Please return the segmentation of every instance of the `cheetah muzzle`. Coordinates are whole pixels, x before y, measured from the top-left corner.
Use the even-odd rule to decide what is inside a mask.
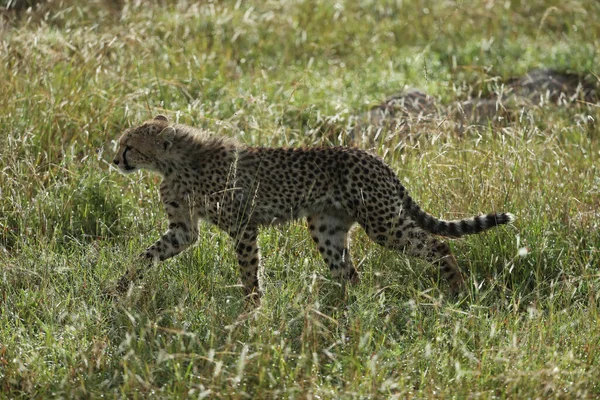
[[[268,148],[248,147],[232,139],[210,135],[206,132],[188,126],[170,123],[166,117],[160,115],[138,126],[129,129],[121,136],[114,164],[124,173],[145,169],[161,174],[160,196],[169,220],[168,231],[141,255],[148,266],[176,255],[189,247],[197,240],[199,219],[209,221],[228,233],[234,241],[245,295],[257,299],[260,294],[258,276],[260,257],[257,236],[260,227],[306,217],[311,236],[334,278],[348,279],[355,284],[359,279],[349,253],[349,231],[355,223],[360,224],[372,240],[379,244],[426,260],[439,267],[441,275],[449,283],[452,294],[458,292],[465,284],[450,247],[435,236],[458,237],[479,232],[513,221],[514,217],[508,213],[489,214],[455,221],[440,220],[422,210],[409,195],[394,172],[376,155],[352,147]],[[140,274],[128,273],[119,282],[120,289],[127,287],[128,277]]]

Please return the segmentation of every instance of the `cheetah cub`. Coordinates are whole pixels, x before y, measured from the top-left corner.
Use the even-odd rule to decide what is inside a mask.
[[[350,147],[278,148],[248,147],[232,139],[210,135],[206,132],[185,125],[171,124],[164,115],[127,130],[119,140],[119,148],[113,162],[123,174],[145,169],[161,174],[160,196],[169,220],[168,231],[141,255],[148,266],[176,255],[192,245],[197,240],[199,219],[208,220],[229,234],[234,242],[245,294],[256,300],[260,294],[257,274],[260,260],[257,238],[259,227],[306,217],[311,236],[334,278],[343,278],[357,284],[359,278],[349,253],[349,231],[356,222],[362,226],[371,239],[382,246],[406,252],[436,265],[449,284],[452,292],[458,292],[464,284],[461,273],[448,245],[433,235],[456,237],[478,233],[498,225],[510,223],[514,217],[508,213],[490,214],[454,221],[439,220],[422,210],[410,196],[395,173],[378,157],[365,151]],[[117,284],[118,290],[126,290],[134,277],[140,277],[141,270],[124,275]]]

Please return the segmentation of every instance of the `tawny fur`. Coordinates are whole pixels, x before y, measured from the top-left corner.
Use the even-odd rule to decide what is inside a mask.
[[[349,231],[355,223],[360,224],[372,240],[379,244],[426,260],[438,266],[441,274],[448,282],[453,293],[464,285],[463,278],[449,247],[433,235],[456,237],[480,232],[513,221],[511,213],[490,214],[457,221],[441,221],[423,211],[409,195],[394,172],[379,157],[362,150],[348,147],[282,148],[258,148],[245,146],[235,140],[212,135],[188,126],[170,124],[166,117],[160,116],[128,130],[122,135],[114,162],[124,174],[145,168],[163,176],[159,193],[169,220],[168,231],[142,254],[143,258],[156,262],[174,256],[187,248],[197,240],[199,219],[204,219],[218,226],[234,239],[245,294],[254,296],[259,294],[258,273],[260,258],[257,236],[259,227],[306,217],[311,235],[333,276],[358,282],[358,274],[353,265],[349,250]],[[131,276],[126,274],[119,282],[120,289],[128,287]]]

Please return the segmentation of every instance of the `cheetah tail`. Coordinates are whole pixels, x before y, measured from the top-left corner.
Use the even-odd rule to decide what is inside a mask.
[[[507,213],[492,213],[464,219],[451,221],[440,220],[429,214],[419,207],[407,193],[404,202],[404,206],[415,220],[421,228],[433,234],[442,236],[455,238],[470,234],[475,234],[489,229],[496,226],[513,222],[515,218],[513,214]]]

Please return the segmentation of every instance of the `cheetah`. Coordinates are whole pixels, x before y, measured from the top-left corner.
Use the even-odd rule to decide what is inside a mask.
[[[212,135],[205,131],[181,124],[171,124],[165,116],[160,115],[125,131],[118,141],[119,147],[113,163],[125,175],[141,169],[150,170],[162,176],[160,195],[169,223],[167,232],[139,256],[147,266],[172,257],[191,246],[198,239],[200,218],[216,225],[233,239],[245,295],[258,301],[260,295],[258,276],[260,254],[257,238],[260,227],[305,218],[312,238],[329,269],[332,277],[355,284],[360,280],[349,253],[349,230],[357,222],[372,240],[385,247],[401,251],[428,261],[438,267],[441,275],[448,283],[452,294],[464,287],[464,281],[450,247],[435,236],[457,237],[481,232],[496,226],[512,222],[514,218],[510,213],[495,213],[454,221],[440,220],[422,210],[410,196],[393,170],[379,157],[363,150],[349,147],[270,148],[248,147],[233,139]],[[117,290],[127,290],[132,280],[141,276],[143,268],[124,275],[117,283]]]

